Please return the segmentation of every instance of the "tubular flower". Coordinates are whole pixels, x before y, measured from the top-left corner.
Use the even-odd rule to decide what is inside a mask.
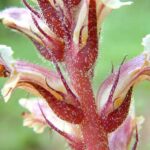
[[[22,0],[27,8],[10,8],[0,12],[0,20],[8,27],[25,34],[32,40],[37,49],[44,58],[54,63],[56,71],[53,71],[35,64],[30,63],[25,61],[15,60],[11,48],[3,45],[0,46],[0,76],[8,79],[1,91],[5,101],[8,101],[12,93],[17,88],[21,88],[31,93],[36,96],[28,99],[23,98],[18,102],[29,111],[22,114],[24,121],[24,126],[28,126],[38,133],[42,133],[46,127],[50,127],[64,137],[68,142],[71,148],[77,150],[127,150],[129,146],[134,133],[136,132],[136,140],[133,149],[136,149],[138,141],[138,130],[142,119],[135,117],[134,110],[134,105],[132,95],[132,91],[136,83],[141,81],[150,79],[150,34],[143,39],[144,52],[138,56],[126,62],[122,62],[118,70],[114,71],[102,84],[99,89],[95,98],[91,81],[93,77],[93,72],[98,53],[98,41],[100,34],[101,25],[105,17],[113,10],[125,5],[130,5],[132,2],[122,2],[118,0],[61,0],[52,1],[50,0],[38,0],[34,2],[39,5],[39,10],[34,9],[26,0]],[[63,64],[65,70],[68,74],[69,80],[66,80],[60,68],[59,64]]]

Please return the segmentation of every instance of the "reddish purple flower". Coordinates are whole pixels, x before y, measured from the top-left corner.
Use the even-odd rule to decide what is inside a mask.
[[[100,87],[95,98],[93,91],[92,82],[94,67],[98,54],[98,41],[100,34],[101,25],[105,17],[114,9],[119,8],[124,5],[128,5],[132,2],[121,2],[118,0],[103,0],[99,1],[91,0],[68,0],[70,1],[62,0],[53,1],[47,0],[38,0],[36,1],[40,9],[36,10],[29,5],[25,0],[23,1],[27,8],[10,8],[5,10],[0,13],[0,18],[5,25],[11,28],[23,33],[31,39],[38,50],[44,58],[55,63],[56,71],[51,70],[25,61],[14,60],[12,56],[13,52],[10,47],[0,45],[0,77],[9,77],[1,92],[6,103],[16,88],[21,88],[37,96],[28,99],[23,98],[19,101],[20,105],[26,108],[29,112],[23,113],[24,125],[32,128],[38,133],[42,133],[46,127],[50,127],[66,138],[72,149],[79,150],[126,150],[129,146],[135,130],[136,132],[136,142],[133,149],[137,149],[138,135],[137,131],[142,121],[142,118],[136,118],[134,112],[134,106],[132,96],[132,90],[135,84],[142,80],[150,80],[150,35],[146,36],[143,40],[143,44],[145,48],[143,53],[133,59],[121,64],[118,70],[114,71],[103,83]],[[67,73],[69,77],[64,77],[59,64],[64,64],[64,69]]]

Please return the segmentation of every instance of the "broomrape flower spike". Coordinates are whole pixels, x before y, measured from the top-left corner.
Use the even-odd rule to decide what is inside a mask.
[[[150,79],[150,34],[143,38],[142,44],[144,47],[144,52],[132,59],[121,64],[118,70],[112,72],[112,74],[101,84],[96,97],[94,95],[91,80],[92,82],[94,68],[98,54],[100,33],[101,25],[108,14],[113,10],[132,3],[133,2],[122,2],[118,0],[33,0],[37,4],[39,9],[33,8],[28,1],[23,0],[25,8],[9,8],[0,12],[0,20],[7,27],[22,33],[29,37],[37,49],[44,58],[55,63],[56,71],[51,70],[25,61],[15,60],[13,57],[13,52],[10,47],[4,45],[0,45],[0,77],[7,77],[8,79],[1,91],[6,103],[16,88],[21,88],[35,95],[35,97],[27,98],[22,98],[19,102],[21,106],[26,108],[29,111],[22,114],[24,121],[23,125],[31,128],[38,133],[42,133],[46,127],[50,127],[64,137],[67,141],[72,149],[77,150],[127,150],[133,137],[135,141],[132,146],[134,150],[138,145],[138,131],[143,121],[143,117],[136,117],[134,111],[134,100],[132,96],[132,90],[135,84],[141,81]],[[64,77],[60,68],[62,63],[69,77]],[[136,131],[136,136],[133,135]]]

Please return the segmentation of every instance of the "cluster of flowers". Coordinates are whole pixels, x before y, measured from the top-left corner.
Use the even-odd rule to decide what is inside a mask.
[[[134,134],[135,134],[135,144],[133,144],[133,150],[137,148],[139,126],[143,118],[135,117],[134,110],[134,103],[132,97],[132,89],[135,84],[142,80],[150,80],[150,34],[143,39],[144,52],[138,56],[126,62],[122,62],[118,70],[114,71],[100,86],[96,96],[94,96],[92,85],[93,71],[98,54],[99,46],[98,40],[100,36],[101,25],[106,16],[114,9],[120,8],[125,5],[129,5],[133,2],[122,2],[119,0],[36,0],[32,1],[40,8],[33,8],[26,0],[22,0],[26,8],[9,8],[0,12],[0,19],[4,25],[14,30],[21,32],[31,39],[36,48],[45,59],[52,62],[55,65],[56,71],[51,70],[25,61],[15,60],[11,48],[4,45],[0,45],[0,76],[8,79],[1,92],[6,103],[16,88],[21,88],[37,96],[30,98],[23,98],[19,101],[20,105],[24,107],[30,112],[23,113],[24,122],[24,126],[32,127],[37,133],[42,133],[46,127],[50,127],[66,138],[71,148],[77,150],[127,150]],[[63,74],[60,66],[62,63],[68,75],[67,79]]]

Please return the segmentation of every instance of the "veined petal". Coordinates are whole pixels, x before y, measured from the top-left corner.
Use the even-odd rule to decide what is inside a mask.
[[[51,70],[50,72],[49,69],[39,66],[38,65],[23,61],[17,61],[14,66],[16,70],[16,71],[24,73],[30,73],[34,75],[36,75],[40,77],[45,78],[45,80],[44,78],[45,82],[48,82],[45,84],[49,84],[46,86],[49,86],[58,91],[64,93],[66,93],[66,91],[62,82],[59,76],[56,72]]]
[[[30,37],[32,37],[32,38],[37,40],[37,41],[41,42],[39,38],[31,31],[31,28],[34,32],[36,31],[32,29],[34,25],[34,29],[36,28],[35,27],[32,20],[30,13],[27,9],[21,8],[10,8],[5,10],[0,13],[0,19],[2,20],[3,24],[13,29],[19,30],[20,31],[26,34]]]
[[[13,90],[18,86],[19,82],[21,82],[25,81],[37,83],[46,89],[53,94],[60,100],[62,100],[62,96],[56,92],[56,90],[65,93],[65,89],[61,81],[57,75],[52,71],[48,71],[45,69],[41,67],[34,64],[29,63],[20,61],[19,61],[14,64],[14,72],[12,72],[11,76],[7,82],[4,86],[2,90],[2,95],[3,95],[6,102],[7,102],[10,97]],[[37,95],[37,94],[39,95],[35,89],[31,86],[24,84],[24,86],[19,86],[26,89],[26,87],[29,91],[30,92]]]
[[[2,45],[0,47],[0,54],[1,58],[0,59],[1,66],[0,74],[5,77],[4,73],[6,72],[3,71],[7,71],[8,72],[10,77],[8,81],[2,90],[2,95],[3,95],[6,102],[7,102],[10,97],[11,93],[16,87],[19,82],[20,81],[25,80],[32,81],[36,83],[38,83],[47,89],[49,89],[58,99],[62,99],[59,93],[60,92],[64,93],[65,94],[66,92],[65,87],[64,87],[58,74],[53,71],[48,71],[48,69],[41,67],[37,65],[22,61],[15,61],[12,56],[13,52],[10,47],[9,47]],[[58,92],[54,92],[54,91],[58,91]]]
[[[111,104],[111,108],[108,108],[109,112],[110,112],[115,108],[119,107],[126,95],[128,90],[130,89],[130,87],[142,80],[149,80],[150,78],[150,55],[149,51],[145,51],[142,54],[122,65],[120,74],[119,79],[119,83],[118,81],[117,87],[113,95],[113,104]],[[104,106],[105,105],[112,87],[117,72],[115,72],[107,78],[103,83],[100,88],[97,97],[97,102],[98,110]],[[119,100],[118,102],[114,102],[117,100]]]
[[[42,20],[43,19],[37,18],[35,17],[38,23],[38,25],[51,39],[51,41],[46,39],[45,35],[39,30],[32,17],[33,15],[28,9],[22,8],[10,8],[0,12],[0,20],[2,20],[3,24],[10,28],[11,28],[25,34],[26,35],[31,39],[37,48],[44,57],[49,60],[51,59],[51,56],[47,51],[45,47],[45,43],[42,42],[45,41],[50,50],[52,50],[54,54],[58,60],[62,60],[63,58],[63,53],[64,47],[62,40],[55,35]]]
[[[43,43],[41,41],[36,34],[40,36],[42,36],[42,35],[38,30],[34,24],[30,11],[24,8],[9,8],[1,12],[0,13],[0,20],[2,20],[3,24],[11,28],[19,31],[24,33],[33,39],[39,42],[39,43]],[[40,25],[45,31],[46,32],[51,35],[53,35],[54,38],[55,36],[55,34],[51,32],[44,22],[40,19],[38,17],[38,21]]]
[[[56,128],[62,132],[63,132],[68,135],[71,139],[76,141],[77,140],[81,140],[81,134],[80,127],[78,125],[74,125],[67,122],[58,118],[48,105],[43,99],[39,98],[32,98],[28,99],[22,99],[19,101],[20,105],[26,108],[31,114],[25,115],[24,118],[24,125],[30,127],[34,129],[41,129],[35,131],[42,132],[45,128],[45,127],[49,126],[46,121],[41,112],[40,108],[41,106],[41,110],[42,109],[46,117],[55,127]],[[40,107],[38,106],[40,105]],[[40,128],[37,128],[38,127]]]
[[[135,126],[134,119],[129,116],[127,118],[121,126],[115,131],[109,135],[109,146],[111,150],[127,150],[131,141],[132,136],[133,134],[133,130],[134,132]]]

